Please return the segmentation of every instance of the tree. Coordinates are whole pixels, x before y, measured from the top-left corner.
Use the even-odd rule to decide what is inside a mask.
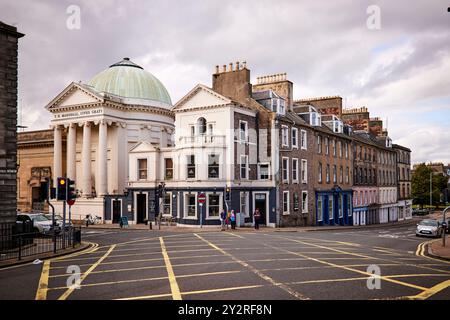
[[[412,177],[411,186],[412,197],[415,204],[419,204],[422,209],[424,204],[429,204],[430,200],[430,175],[433,171],[423,163],[417,166]],[[432,174],[432,204],[436,204],[440,202],[441,198],[442,191],[446,188],[447,183],[447,179],[443,175],[439,174]]]

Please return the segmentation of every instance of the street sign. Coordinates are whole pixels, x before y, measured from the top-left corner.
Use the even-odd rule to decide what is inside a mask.
[[[202,205],[203,204],[206,202],[206,195],[204,193],[200,193],[198,196],[198,203]]]
[[[75,201],[75,199],[69,199],[71,200],[67,200],[67,204],[70,206],[74,205]]]

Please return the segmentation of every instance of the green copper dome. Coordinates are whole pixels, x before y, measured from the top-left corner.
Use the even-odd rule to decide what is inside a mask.
[[[138,65],[129,60],[129,58],[124,58],[123,60],[110,66],[109,68],[101,72],[92,78],[88,84],[96,90],[100,92],[106,92],[124,98],[130,102],[139,104],[139,101],[145,100],[145,106],[154,101],[154,106],[160,106],[170,108],[172,104],[169,94],[163,84],[154,76]]]

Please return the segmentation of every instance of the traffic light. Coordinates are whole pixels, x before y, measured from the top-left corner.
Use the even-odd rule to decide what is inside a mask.
[[[58,177],[57,180],[56,194],[58,202],[60,200],[67,200],[67,179],[62,177]]]
[[[230,187],[226,187],[225,190],[225,201],[231,201],[231,191]]]
[[[50,189],[50,199],[56,199],[56,188],[52,187]]]
[[[68,178],[67,179],[67,200],[75,200],[76,198],[75,181]]]

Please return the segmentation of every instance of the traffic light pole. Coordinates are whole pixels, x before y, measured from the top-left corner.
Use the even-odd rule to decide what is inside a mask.
[[[63,203],[63,220],[62,229],[63,227],[62,234],[62,239],[63,241],[62,248],[65,249],[66,227],[65,229],[66,223],[65,225],[66,217],[66,200],[64,200]]]
[[[56,235],[54,227],[55,225],[55,211],[54,207],[50,202],[48,196],[47,198],[47,203],[52,210],[52,216],[53,234],[53,251],[55,254],[57,250],[56,243]]]

